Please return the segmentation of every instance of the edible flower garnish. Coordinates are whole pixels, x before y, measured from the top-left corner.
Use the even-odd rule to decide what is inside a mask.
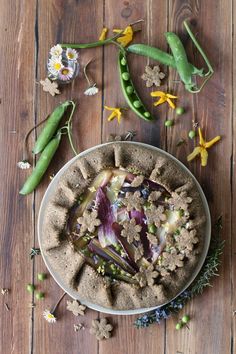
[[[87,62],[87,63],[84,67],[84,75],[88,83],[88,88],[84,91],[84,95],[88,96],[92,96],[96,95],[99,91],[95,82],[88,76],[87,72],[87,68],[89,64],[94,60],[92,59]]]
[[[53,313],[52,313],[48,310],[46,309],[45,311],[44,309],[43,316],[46,320],[47,321],[50,323],[55,323],[57,319],[56,318]]]
[[[66,52],[66,56],[68,60],[73,61],[77,61],[78,57],[78,54],[76,50],[71,48],[67,48]]]
[[[62,54],[63,49],[62,49],[61,45],[58,44],[54,46],[50,49],[50,55],[53,57],[60,57]]]
[[[100,36],[99,37],[99,41],[102,41],[106,39],[107,31],[108,33],[108,28],[104,27],[101,32]]]
[[[118,123],[120,124],[121,116],[122,112],[121,114],[121,108],[109,107],[110,106],[105,106],[103,107],[107,110],[109,110],[113,112],[109,115],[108,120],[108,121],[112,121],[115,118],[117,118]]]
[[[187,161],[192,161],[196,156],[200,154],[201,158],[201,166],[205,167],[207,164],[208,154],[207,149],[209,148],[221,139],[221,137],[219,136],[217,136],[208,142],[206,142],[202,135],[202,133],[201,128],[198,128],[199,140],[199,146],[195,147],[195,148],[191,154],[187,156]]]
[[[171,94],[160,91],[155,91],[150,93],[150,95],[153,97],[160,97],[158,101],[154,103],[154,106],[157,106],[163,103],[167,102],[171,108],[175,109],[175,105],[172,101],[171,99],[175,99],[178,97]]]
[[[73,76],[74,72],[72,68],[70,67],[62,67],[59,72],[58,74],[58,78],[63,81],[69,81]]]
[[[48,66],[49,69],[52,74],[56,76],[57,74],[58,76],[58,72],[63,68],[62,60],[61,57],[51,57],[53,58],[49,59]]]
[[[28,169],[32,166],[31,165],[27,160],[22,160],[24,161],[20,161],[17,163],[17,167],[19,167],[21,169]]]
[[[133,37],[133,30],[131,25],[128,25],[123,31],[120,37],[118,37],[116,41],[122,45],[124,47],[125,47],[132,41]],[[115,33],[118,33],[122,31],[122,29],[113,29],[114,34]]]

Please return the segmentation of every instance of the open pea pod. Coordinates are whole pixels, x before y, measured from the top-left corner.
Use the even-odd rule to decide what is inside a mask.
[[[149,121],[153,120],[153,118],[144,105],[139,97],[131,79],[127,60],[124,50],[119,52],[118,60],[118,64],[120,80],[122,91],[125,99],[128,104],[133,111],[141,118],[145,120]]]

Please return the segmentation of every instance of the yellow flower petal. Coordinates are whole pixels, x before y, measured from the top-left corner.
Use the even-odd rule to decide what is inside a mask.
[[[198,128],[199,140],[200,138],[199,143],[202,147],[203,146],[205,145],[205,140],[203,138],[201,128]]]
[[[116,109],[112,107],[110,107],[105,105],[104,108],[108,110],[112,110],[112,111]]]
[[[114,111],[109,115],[108,120],[109,121],[113,120],[116,116],[116,112]]]
[[[157,106],[167,101],[166,100],[166,99],[162,97],[158,100],[158,101],[154,103],[154,106]]]
[[[195,147],[192,153],[187,156],[187,160],[188,162],[193,160],[197,155],[201,153],[201,147]]]
[[[176,106],[175,105],[171,100],[172,99],[168,98],[166,100],[170,106],[171,108],[175,109]]]
[[[166,95],[164,92],[160,91],[153,91],[155,92],[151,92],[150,95],[153,97],[165,97]]]
[[[209,148],[221,139],[221,136],[217,136],[211,140],[210,141],[205,143],[205,147],[208,148]]]
[[[121,45],[125,47],[126,46],[132,41],[133,37],[133,30],[131,26],[130,25],[128,26],[124,29],[122,34],[120,38],[119,36],[117,39],[117,42],[121,44]],[[114,29],[113,32],[116,33],[120,32],[122,30]]]
[[[106,39],[106,35],[108,30],[106,27],[104,27],[101,32],[100,36],[99,37],[99,41],[102,41]]]
[[[208,156],[208,153],[206,149],[202,148],[201,149],[201,153],[200,151],[201,157],[201,164],[204,168],[207,164]]]
[[[178,97],[167,93],[166,96],[169,98],[178,98]]]

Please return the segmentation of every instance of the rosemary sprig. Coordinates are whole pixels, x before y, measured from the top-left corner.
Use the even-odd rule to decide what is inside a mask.
[[[214,230],[214,236],[211,241],[210,247],[204,264],[199,274],[189,288],[182,293],[175,299],[169,303],[138,318],[136,320],[134,324],[137,328],[144,328],[148,326],[153,323],[160,323],[161,319],[166,319],[183,308],[185,304],[195,296],[201,294],[206,287],[212,286],[210,282],[213,277],[218,275],[218,268],[221,263],[221,259],[220,257],[223,251],[225,241],[220,240],[220,232],[222,228],[222,217],[219,217],[215,225]]]

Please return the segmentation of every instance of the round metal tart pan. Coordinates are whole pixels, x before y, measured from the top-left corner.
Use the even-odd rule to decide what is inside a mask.
[[[81,156],[84,156],[102,146],[108,145],[113,143],[105,143],[88,149],[82,152],[77,156],[76,156],[66,163],[59,171],[50,183],[41,202],[38,218],[38,239],[42,256],[48,270],[54,279],[63,290],[70,296],[75,299],[80,301],[88,307],[94,310],[108,314],[123,315],[131,315],[144,313],[165,305],[167,302],[161,305],[149,308],[143,308],[128,310],[116,310],[100,306],[80,299],[77,292],[65,284],[58,273],[54,271],[42,247],[42,226],[44,222],[45,212],[45,208],[50,197],[54,192],[54,190],[62,175],[69,167],[73,163]],[[141,147],[149,148],[150,150],[157,151],[170,159],[175,161],[179,167],[185,171],[192,178],[201,197],[206,217],[206,220],[204,248],[198,263],[190,279],[176,296],[176,297],[186,289],[187,289],[196,277],[202,267],[208,252],[211,235],[211,221],[209,207],[206,198],[200,185],[191,172],[177,159],[168,153],[160,149],[147,144],[136,142],[128,142]],[[119,142],[119,144],[126,143],[124,142]],[[170,299],[168,302],[172,301],[174,299]]]

